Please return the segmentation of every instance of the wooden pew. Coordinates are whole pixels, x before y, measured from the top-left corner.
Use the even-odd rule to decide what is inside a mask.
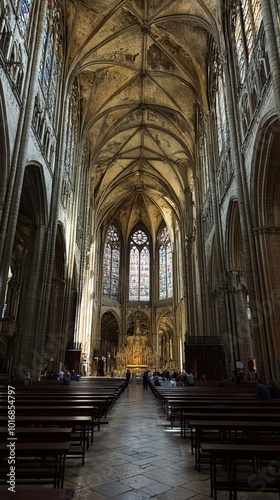
[[[273,444],[280,444],[280,422],[263,421],[263,420],[258,421],[257,419],[248,421],[232,419],[233,420],[190,420],[189,424],[191,429],[192,441],[192,447],[194,448],[195,458],[195,467],[199,472],[203,457],[205,462],[208,463],[208,457],[201,453],[201,443],[216,442],[220,443],[237,441],[239,439],[245,440],[249,444],[268,444],[267,442],[273,439]],[[206,432],[211,431],[210,437]]]
[[[237,491],[252,492],[276,492],[280,495],[279,459],[280,457],[280,445],[273,445],[231,444],[201,443],[202,452],[210,454],[211,488],[211,496],[217,500],[217,491],[228,491],[230,500],[237,500]],[[252,465],[252,469],[242,468],[239,464],[245,460],[249,461]]]
[[[74,496],[75,490],[73,489],[60,489],[26,488],[16,489],[14,493],[9,492],[5,486],[5,489],[0,489],[1,500],[11,500],[12,497],[15,500],[72,500]]]
[[[15,441],[15,454],[16,458],[15,475],[15,484],[53,484],[53,488],[63,488],[65,467],[65,458],[70,446],[70,442],[54,443],[22,443]],[[0,457],[1,461],[0,476],[0,482],[7,485],[7,474],[11,470],[6,466],[11,452],[6,443],[0,443]],[[38,460],[37,466],[33,465]],[[48,463],[49,459],[51,459],[51,463]]]
[[[82,466],[85,462],[85,451],[89,444],[89,434],[91,427],[92,420],[90,416],[65,416],[21,415],[16,416],[16,426],[45,426],[49,425],[69,427],[70,426],[74,428],[78,426],[81,428],[81,449],[75,448],[71,448],[71,455],[68,449],[68,454],[67,458],[77,456],[81,456],[82,460]],[[0,415],[0,422],[1,426],[8,425],[8,415]]]

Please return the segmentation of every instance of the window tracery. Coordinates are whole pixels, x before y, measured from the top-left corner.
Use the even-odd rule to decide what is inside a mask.
[[[213,69],[216,80],[215,110],[216,114],[217,140],[218,151],[219,157],[226,151],[229,139],[228,126],[227,118],[228,112],[225,89],[224,73],[221,64],[220,64],[218,51],[216,50]]]
[[[77,82],[75,82],[72,87],[69,99],[68,110],[69,108],[68,117],[68,124],[67,128],[68,134],[67,138],[66,161],[65,166],[66,172],[71,182],[73,175],[74,162],[75,156],[75,149],[77,141],[77,129],[78,107],[78,89]]]
[[[46,22],[44,32],[44,37],[43,48],[39,68],[39,80],[47,107],[50,119],[53,120],[55,116],[57,90],[60,68],[60,63],[62,56],[62,30],[61,21],[60,0],[48,0],[46,16]]]
[[[129,300],[136,301],[148,301],[150,298],[150,248],[148,235],[141,229],[137,229],[132,235],[130,239],[130,252],[129,275]]]
[[[172,254],[172,250],[169,231],[166,225],[161,232],[159,240],[159,296],[160,300],[174,297],[173,296],[173,271]]]
[[[20,11],[19,16],[19,24],[20,30],[25,39],[27,37],[30,27],[31,14],[32,6],[32,0],[22,0],[21,3]],[[13,3],[17,3],[19,2],[15,2]]]
[[[103,296],[112,299],[117,299],[119,295],[120,260],[121,248],[119,232],[117,228],[114,224],[111,224],[108,229],[107,234],[107,238],[105,246],[103,262]]]
[[[237,61],[240,83],[244,82],[247,70],[253,56],[253,50],[257,43],[257,37],[259,32],[262,19],[261,4],[261,0],[233,0],[233,24]]]

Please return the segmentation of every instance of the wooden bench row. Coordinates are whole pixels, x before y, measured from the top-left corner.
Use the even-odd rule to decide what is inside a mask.
[[[39,389],[32,386],[22,387],[24,386],[15,387],[15,432],[16,474],[16,484],[27,485],[39,485],[50,484],[55,489],[63,490],[65,463],[66,459],[80,457],[83,466],[85,462],[85,454],[90,442],[93,442],[93,429],[96,425],[100,430],[101,418],[106,415],[127,384],[124,379],[116,384],[109,387],[95,387],[94,383],[79,386],[83,390],[77,390],[78,384],[69,390],[69,386],[56,385],[54,381]],[[7,461],[9,450],[7,446],[9,439],[10,419],[9,410],[11,405],[7,387],[0,392],[0,441],[0,458],[1,462],[0,473],[0,485],[7,485]],[[65,500],[62,493],[61,499]]]

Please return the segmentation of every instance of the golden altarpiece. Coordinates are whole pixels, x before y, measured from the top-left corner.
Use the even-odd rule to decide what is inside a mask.
[[[119,350],[116,356],[116,366],[115,375],[123,375],[126,371],[128,369],[137,377],[141,376],[144,371],[148,369],[152,372],[156,370],[159,365],[159,355],[155,352],[151,342],[148,328],[143,320],[145,316],[140,313],[135,313],[132,330],[129,329],[126,340]]]

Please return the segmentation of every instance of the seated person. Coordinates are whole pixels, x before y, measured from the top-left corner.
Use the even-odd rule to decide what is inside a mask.
[[[176,378],[176,387],[183,387],[184,385],[184,384],[180,377],[178,375]]]
[[[226,387],[230,386],[230,384],[228,380],[226,379],[228,378],[222,377],[221,377],[219,385],[221,387]]]
[[[269,390],[268,387],[261,382],[259,378],[257,381],[257,383],[256,398],[259,400],[271,400],[271,395]]]
[[[66,372],[63,380],[63,385],[70,385],[70,373],[68,372]]]
[[[155,376],[154,381],[154,386],[161,386],[161,382],[159,381],[159,377],[157,376]]]
[[[280,388],[278,386],[277,382],[274,380],[272,380],[269,389],[271,397],[271,399],[280,399]]]
[[[27,386],[32,384],[32,380],[30,374],[30,372],[27,372],[26,375],[23,380],[24,385],[26,385]]]

